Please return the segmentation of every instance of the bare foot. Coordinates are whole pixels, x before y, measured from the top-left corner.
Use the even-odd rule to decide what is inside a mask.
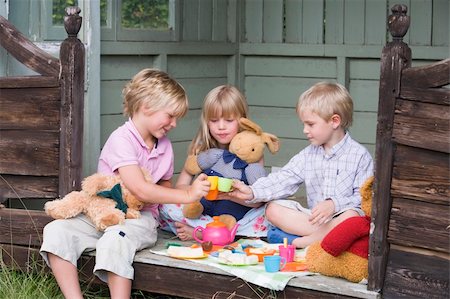
[[[194,240],[193,235],[194,228],[184,223],[180,222],[175,222],[175,224],[177,235],[179,238],[179,239],[183,241]],[[197,237],[199,237],[198,234]]]
[[[310,244],[305,244],[305,242],[304,237],[297,237],[299,238],[295,238],[292,242],[292,246],[293,245],[297,248],[304,248],[308,246]]]

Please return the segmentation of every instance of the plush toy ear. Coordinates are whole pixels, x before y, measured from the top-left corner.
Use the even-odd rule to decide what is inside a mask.
[[[280,146],[278,137],[272,134],[263,132],[265,133],[262,133],[262,137],[263,141],[267,144],[269,151],[273,154],[275,154],[277,152],[278,152]]]
[[[242,129],[255,132],[257,135],[261,135],[262,133],[262,128],[258,125],[252,121],[246,118],[242,117],[239,121],[240,126]]]
[[[366,214],[366,215],[370,217],[371,215],[372,204],[373,190],[374,176],[371,176],[366,180],[360,188],[361,203],[361,207],[362,209]]]
[[[102,191],[107,189],[109,190],[110,189],[119,182],[119,177],[117,176],[111,175],[107,175],[100,173],[96,173],[92,175],[85,178],[82,182],[82,190],[86,192],[91,196],[95,196],[97,192]]]
[[[197,162],[197,155],[189,155],[186,160],[184,165],[184,169],[190,174],[192,175],[196,175],[200,173],[202,171]]]

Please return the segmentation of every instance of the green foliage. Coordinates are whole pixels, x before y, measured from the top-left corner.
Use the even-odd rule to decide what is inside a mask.
[[[124,0],[122,3],[122,26],[126,28],[142,29],[146,28],[161,29],[167,29],[168,25],[169,9],[168,0],[149,0],[145,1],[137,0]]]
[[[169,0],[148,0],[144,1],[140,0],[123,0],[121,9],[122,13],[122,25],[124,28],[139,29],[149,28],[154,29],[167,29],[169,26],[168,22],[169,14]],[[52,0],[52,19],[54,25],[63,25],[63,22],[65,14],[65,8],[69,6],[78,6],[78,0]],[[108,3],[108,0],[100,0],[101,27],[107,25],[107,12],[109,4],[117,5],[117,3]]]
[[[64,18],[65,14],[65,8],[69,6],[78,6],[78,0],[53,0],[52,7],[52,21],[54,25],[63,25]]]

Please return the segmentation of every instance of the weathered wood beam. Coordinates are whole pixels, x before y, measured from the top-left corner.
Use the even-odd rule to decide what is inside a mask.
[[[402,198],[394,198],[393,200],[388,235],[389,244],[394,244],[429,249],[446,253],[450,252],[449,246],[450,242],[449,232],[447,228],[449,224],[449,206]],[[428,239],[426,236],[430,236]]]
[[[85,61],[85,51],[83,43],[77,37],[81,25],[82,19],[79,15],[80,11],[79,7],[67,7],[64,19],[64,26],[68,35],[61,45],[60,53],[61,67],[61,122],[60,145],[59,170],[59,196],[62,197],[73,190],[81,190],[82,168],[83,129],[84,109],[84,83]]]
[[[392,197],[409,199],[439,206],[444,210],[450,206],[450,167],[448,154],[444,153],[401,145],[398,144],[394,163],[393,176],[391,187],[391,195]],[[425,225],[428,222],[424,221]]]
[[[59,82],[58,78],[53,77],[35,76],[23,76],[17,77],[0,77],[0,89],[15,88],[30,88],[37,87],[41,88],[48,87],[59,87]],[[4,90],[0,91],[0,92],[4,93]]]
[[[450,105],[450,89],[440,88],[442,89],[430,88],[417,88],[413,86],[406,86],[402,88],[400,96],[401,98],[408,99],[412,101],[432,103],[440,105]]]
[[[383,290],[383,298],[449,298],[449,280],[450,262],[448,258],[433,255],[433,252],[414,252],[407,248],[399,246],[392,246],[389,255],[389,263],[387,267],[386,280]]]
[[[32,70],[44,76],[59,77],[60,65],[59,60],[38,47],[30,41],[2,16],[0,16],[0,45],[4,48],[14,57],[20,62]]]
[[[393,159],[395,147],[392,138],[394,114],[396,98],[400,90],[401,74],[403,69],[410,66],[411,62],[411,50],[402,40],[408,29],[410,20],[407,14],[407,7],[404,5],[394,5],[391,10],[393,14],[389,16],[388,27],[394,41],[388,43],[383,49],[381,57],[380,85],[379,90],[378,119],[376,142],[374,195],[371,215],[373,229],[370,235],[369,248],[369,275],[368,290],[380,291],[383,286],[389,246],[387,239],[387,235],[390,211],[392,202],[390,192],[390,187],[392,176]]]
[[[32,130],[36,131],[43,130],[51,130],[59,132],[60,114],[60,88],[32,88],[14,88],[0,89],[1,96],[0,123],[0,130]],[[39,135],[38,131],[35,135]]]
[[[133,266],[135,270],[135,276],[132,287],[144,291],[188,298],[202,299],[219,298],[267,298],[272,295],[277,298],[304,298],[308,299],[335,298],[355,298],[348,296],[295,287],[288,286],[282,291],[277,292],[248,283],[239,278],[231,276],[171,267],[166,266],[135,262]],[[25,246],[9,246],[4,244],[0,244],[0,250],[2,251],[3,261],[7,265],[25,271],[29,270],[40,271],[50,271],[46,267],[36,248],[29,248]],[[103,284],[98,278],[94,277],[93,272],[95,257],[91,256],[82,256],[79,262],[79,275],[82,280],[98,284]]]
[[[441,61],[424,66],[413,67],[405,70],[402,76],[402,86],[413,86],[419,88],[430,88],[441,87],[450,84],[450,58]]]
[[[1,132],[2,136],[0,140],[0,173],[5,174],[12,174],[34,176],[58,176],[58,149],[59,145],[58,138],[59,131],[45,131],[19,130],[7,130]]]
[[[31,198],[42,199],[53,199],[57,197],[58,193],[57,187],[58,185],[58,176],[42,176],[38,177],[34,176],[10,175],[6,174],[2,174],[2,178],[0,180],[0,196],[4,198],[17,199]]]
[[[0,243],[4,244],[9,244],[20,245],[28,247],[36,247],[41,245],[42,241],[42,237],[43,227],[53,219],[48,216],[42,211],[37,211],[17,209],[0,209]]]
[[[449,124],[450,114],[448,109],[440,105],[407,101],[403,101],[398,98],[393,123],[393,139],[396,143],[446,153],[450,153],[450,139]]]

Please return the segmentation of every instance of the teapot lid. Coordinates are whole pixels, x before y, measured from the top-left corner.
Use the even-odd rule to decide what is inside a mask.
[[[219,220],[219,216],[213,216],[213,221],[207,224],[206,227],[214,228],[218,228],[225,227],[227,226],[222,222]]]

